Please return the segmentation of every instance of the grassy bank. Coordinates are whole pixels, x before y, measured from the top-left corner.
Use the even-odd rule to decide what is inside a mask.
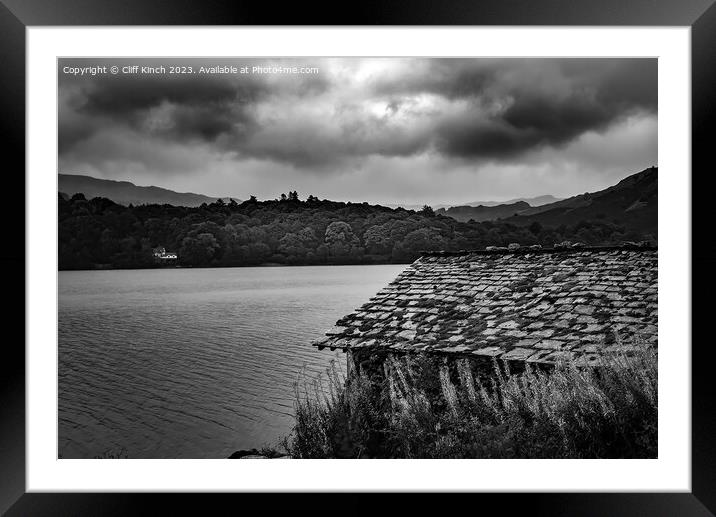
[[[510,372],[507,365],[494,362],[492,372],[478,374],[471,362],[461,360],[449,364],[438,358],[423,356],[388,359],[378,375],[357,367],[356,373],[347,378],[334,367],[322,380],[296,386],[295,426],[282,445],[293,458],[655,458],[657,454],[657,355],[653,349],[641,347],[632,355],[618,354],[607,357],[595,368],[580,368],[568,361],[547,372],[530,368],[518,373]]]

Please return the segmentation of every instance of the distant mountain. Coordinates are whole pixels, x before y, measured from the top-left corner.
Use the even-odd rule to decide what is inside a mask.
[[[583,194],[538,207],[530,207],[505,221],[520,224],[529,224],[534,221],[551,226],[557,226],[561,224],[572,224],[576,221],[587,220],[604,220],[612,223],[623,224],[640,231],[656,233],[658,216],[658,167],[651,167],[622,180],[615,185],[597,192]]]
[[[532,207],[526,201],[519,201],[508,204],[501,204],[494,206],[487,206],[483,205],[477,206],[458,206],[447,208],[443,208],[436,210],[436,214],[445,215],[462,222],[473,220],[477,222],[490,221],[509,217],[528,209]]]
[[[500,205],[509,205],[521,202],[526,202],[532,207],[537,207],[546,204],[555,202],[561,199],[551,195],[543,195],[530,198],[516,198],[505,201],[475,201],[466,203],[460,207],[466,206],[473,207],[481,206],[486,207],[492,207]],[[412,204],[384,204],[390,208],[397,208],[401,207],[407,210],[418,210],[422,209],[424,205]],[[456,205],[444,204],[435,204],[430,205],[434,210],[445,209],[453,207]]]
[[[82,192],[87,199],[98,197],[104,197],[110,199],[116,203],[124,205],[161,204],[168,204],[176,206],[197,207],[204,203],[210,204],[219,199],[195,193],[180,193],[171,190],[153,186],[139,186],[127,181],[119,181],[100,179],[89,176],[79,175],[58,174],[58,191],[69,196]]]
[[[544,195],[530,198],[516,198],[505,201],[478,201],[466,203],[467,206],[479,206],[492,207],[502,205],[512,205],[520,202],[524,202],[528,204],[532,207],[536,207],[550,203],[560,201],[561,199],[551,195]]]

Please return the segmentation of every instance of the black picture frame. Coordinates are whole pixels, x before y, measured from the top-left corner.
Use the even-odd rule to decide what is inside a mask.
[[[692,170],[700,172],[691,175],[692,195],[692,278],[696,278],[692,292],[692,343],[683,343],[685,352],[692,346],[692,493],[586,494],[475,494],[460,496],[461,501],[452,500],[451,505],[467,503],[486,512],[491,507],[540,515],[714,515],[716,504],[716,411],[711,361],[716,357],[709,339],[699,340],[697,329],[704,330],[709,320],[716,262],[716,242],[711,236],[711,192],[706,186],[712,148],[708,130],[716,124],[716,9],[713,0],[522,0],[404,1],[364,1],[348,4],[336,3],[330,8],[296,2],[279,8],[273,4],[219,0],[0,0],[0,93],[2,138],[0,142],[6,173],[4,202],[5,238],[0,255],[5,286],[8,304],[3,312],[6,332],[0,363],[0,512],[9,515],[118,515],[150,513],[148,502],[159,502],[167,513],[174,504],[185,511],[189,508],[186,496],[169,498],[165,495],[25,493],[25,376],[24,325],[18,338],[8,336],[7,330],[18,327],[25,314],[25,275],[17,274],[21,269],[25,274],[25,228],[19,224],[19,214],[26,214],[25,171],[25,30],[30,26],[97,25],[514,25],[690,26],[692,31]],[[323,507],[338,510],[371,508],[370,496],[352,494],[347,497],[357,502],[320,500]],[[221,503],[235,505],[239,497],[246,509],[257,503],[250,494],[219,495]],[[273,496],[270,507],[280,510],[297,503]],[[206,510],[210,501],[205,494],[190,502]],[[406,503],[422,505],[423,496],[414,494]]]

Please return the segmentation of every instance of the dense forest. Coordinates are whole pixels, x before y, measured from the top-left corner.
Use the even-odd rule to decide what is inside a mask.
[[[598,218],[550,227],[536,221],[517,224],[502,221],[460,222],[446,216],[438,215],[428,206],[419,211],[396,209],[364,203],[349,203],[320,200],[313,195],[301,201],[295,190],[275,200],[259,201],[254,197],[241,203],[219,201],[193,208],[168,205],[123,206],[105,198],[86,199],[81,193],[69,198],[59,195],[59,269],[128,268],[159,267],[152,250],[157,246],[178,253],[177,264],[183,266],[235,266],[269,264],[351,264],[410,263],[426,250],[480,249],[489,246],[506,246],[511,243],[548,246],[565,241],[580,242],[592,245],[651,239],[655,237],[629,227],[627,223]]]

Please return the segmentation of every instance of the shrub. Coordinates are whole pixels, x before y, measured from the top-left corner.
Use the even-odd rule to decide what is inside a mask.
[[[347,378],[334,364],[323,380],[296,384],[295,425],[282,446],[295,458],[655,458],[657,454],[657,354],[651,347],[639,346],[636,351],[605,356],[595,367],[580,367],[573,362],[562,362],[549,371],[527,367],[520,373],[512,373],[507,364],[495,362],[489,376],[466,359],[449,362],[427,355],[386,359],[381,375],[370,375],[358,366]]]

